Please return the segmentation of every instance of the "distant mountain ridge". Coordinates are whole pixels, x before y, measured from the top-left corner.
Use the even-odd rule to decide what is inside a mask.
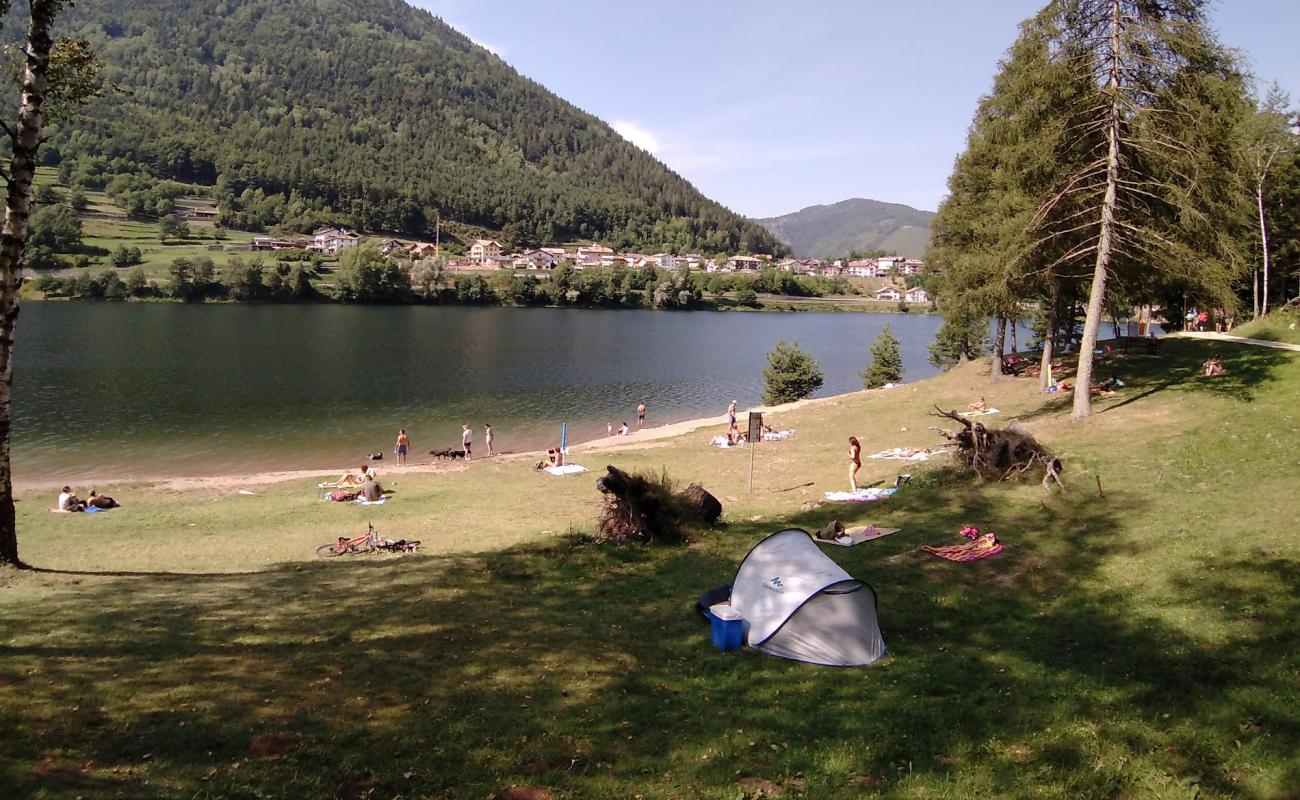
[[[649,251],[786,253],[786,248],[761,227],[716,203],[598,119],[558,97],[430,14],[399,0],[103,0],[72,5],[57,21],[56,35],[86,38],[103,61],[114,90],[92,102],[69,124],[55,126],[43,154],[48,165],[65,165],[66,179],[95,189],[124,173],[212,186],[227,228],[302,231],[338,224],[432,239],[439,220],[496,236],[511,248],[581,240]],[[25,29],[15,7],[0,38],[3,44]]]
[[[854,250],[883,249],[907,257],[922,258],[930,242],[930,223],[936,213],[916,209],[906,205],[861,198],[854,198],[827,205],[815,205],[783,216],[754,220],[791,247],[797,257],[812,258],[841,257]]]

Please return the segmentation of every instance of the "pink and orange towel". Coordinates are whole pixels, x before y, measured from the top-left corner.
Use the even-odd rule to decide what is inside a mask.
[[[968,543],[956,545],[937,547],[926,545],[922,549],[941,558],[956,562],[968,562],[982,559],[996,555],[1006,549],[997,539],[995,534],[990,532],[978,536]]]

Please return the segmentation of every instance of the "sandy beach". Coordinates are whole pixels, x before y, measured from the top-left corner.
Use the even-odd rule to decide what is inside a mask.
[[[150,484],[165,490],[175,491],[247,489],[292,481],[313,480],[332,480],[342,474],[357,469],[353,464],[283,470],[198,476],[143,476],[126,479],[103,476],[80,482],[87,485],[106,486],[125,483]],[[668,440],[706,428],[715,428],[720,432],[726,429],[726,414],[720,414],[635,430],[627,435],[602,437],[569,445],[570,460],[582,454],[625,451],[667,446]],[[467,462],[437,460],[413,463],[400,467],[382,460],[374,463],[382,480],[405,474],[440,474],[460,472],[471,469],[473,464],[488,459],[480,457]],[[857,395],[892,390],[883,389],[855,392],[821,398],[807,399],[777,406],[757,406],[741,410],[737,422],[743,427],[746,416],[750,411],[773,415],[821,405],[832,404]],[[545,457],[545,450],[504,453],[492,456],[491,461],[536,461]],[[14,488],[20,491],[57,487],[59,482],[46,480],[30,481],[15,479]],[[417,453],[414,458],[428,457]]]

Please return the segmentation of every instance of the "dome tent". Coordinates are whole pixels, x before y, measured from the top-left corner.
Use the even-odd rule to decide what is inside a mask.
[[[863,666],[880,659],[887,650],[878,626],[875,592],[869,585],[852,577],[820,550],[809,533],[801,529],[786,529],[772,534],[756,544],[741,563],[729,592],[731,606],[743,616],[746,642],[753,648],[779,657],[828,666]],[[705,593],[699,603],[705,606],[728,599],[728,586]]]

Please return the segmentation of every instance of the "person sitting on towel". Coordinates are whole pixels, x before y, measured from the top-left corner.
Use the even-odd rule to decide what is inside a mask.
[[[988,411],[988,406],[983,396],[980,396],[977,401],[970,403],[969,406],[970,411],[978,413],[982,413]]]
[[[366,501],[371,502],[379,501],[382,497],[382,489],[373,475],[368,475],[362,485],[359,492],[359,496]]]
[[[744,438],[740,432],[735,422],[732,422],[727,432],[727,439],[728,445],[733,446],[741,444],[744,442]]]
[[[56,508],[61,512],[80,512],[84,510],[85,506],[71,490],[71,487],[64,485],[59,495]]]

